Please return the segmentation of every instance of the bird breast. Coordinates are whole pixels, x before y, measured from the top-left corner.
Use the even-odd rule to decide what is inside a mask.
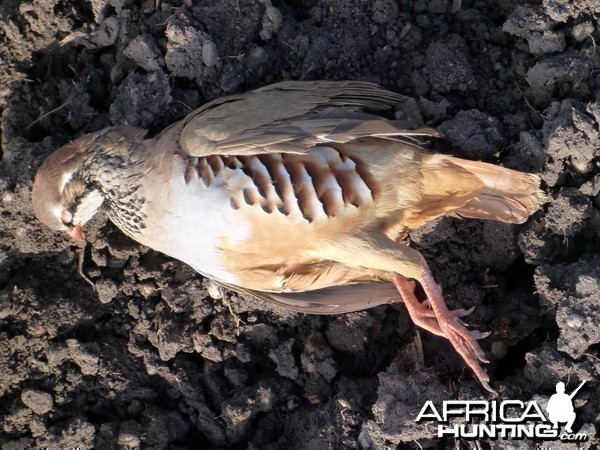
[[[240,284],[232,267],[241,268],[272,266],[297,259],[299,265],[306,263],[306,256],[319,241],[349,232],[365,224],[379,194],[377,184],[361,159],[330,147],[316,147],[305,154],[289,154],[269,153],[246,156],[214,155],[198,158],[175,154],[171,166],[172,173],[166,186],[155,185],[146,195],[147,216],[162,218],[146,226],[138,240],[155,249],[185,262],[199,272],[227,283]]]

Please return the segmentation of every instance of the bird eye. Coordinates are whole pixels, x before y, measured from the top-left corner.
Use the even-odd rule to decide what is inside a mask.
[[[64,208],[61,215],[61,219],[64,225],[70,225],[72,222],[73,218],[73,214],[66,209],[67,208]]]

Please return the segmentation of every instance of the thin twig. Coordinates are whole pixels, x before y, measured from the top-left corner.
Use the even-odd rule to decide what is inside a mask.
[[[244,323],[234,312],[231,306],[231,305],[224,295],[223,295],[221,299],[222,303],[226,306],[231,317],[233,319],[236,336],[240,336],[240,323]]]
[[[532,105],[527,97],[516,81],[514,81],[514,85],[521,95],[525,103],[530,109],[536,113],[545,120],[546,120],[546,116],[545,116],[541,113]]]
[[[43,114],[36,119],[25,128],[28,129],[37,123],[50,115],[55,113],[57,112],[69,104],[72,98],[68,98],[66,102],[50,111]]]
[[[83,278],[83,280],[91,286],[94,292],[96,291],[95,283],[84,273],[85,255],[87,248],[89,244],[86,241],[81,249],[81,252],[79,253],[78,264],[77,270],[79,275]]]

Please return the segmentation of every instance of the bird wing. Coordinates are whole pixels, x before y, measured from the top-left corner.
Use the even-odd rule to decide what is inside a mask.
[[[266,292],[249,289],[220,282],[217,282],[227,289],[250,295],[267,302],[298,312],[309,314],[340,314],[368,309],[380,305],[401,301],[397,290],[391,282],[370,282],[330,287],[311,291],[288,293],[280,293]]]
[[[190,156],[199,157],[215,154],[240,156],[274,152],[287,153],[305,153],[313,146],[320,143],[342,143],[365,137],[378,137],[392,139],[409,138],[415,136],[436,136],[437,132],[429,128],[409,130],[406,122],[387,120],[361,111],[377,111],[389,109],[408,98],[371,83],[356,81],[334,82],[321,81],[307,82],[295,81],[274,84],[248,93],[215,100],[194,111],[180,123],[179,144],[182,150]]]

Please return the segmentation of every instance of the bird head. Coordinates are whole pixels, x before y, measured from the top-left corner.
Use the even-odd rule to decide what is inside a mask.
[[[98,211],[104,202],[107,193],[114,193],[120,185],[127,189],[120,169],[127,164],[138,164],[146,148],[144,146],[146,130],[126,125],[108,128],[86,135],[54,151],[43,163],[37,173],[32,190],[32,202],[34,211],[37,218],[52,229],[65,231],[75,240],[80,242],[84,240],[82,228]]]
[[[92,133],[67,144],[53,152],[44,162],[38,171],[32,188],[32,202],[34,211],[37,218],[52,229],[66,231],[70,237],[79,242],[84,240],[82,228],[98,211],[104,200],[104,196],[99,188],[90,178],[86,168],[94,153],[94,146],[98,144],[99,133]]]

